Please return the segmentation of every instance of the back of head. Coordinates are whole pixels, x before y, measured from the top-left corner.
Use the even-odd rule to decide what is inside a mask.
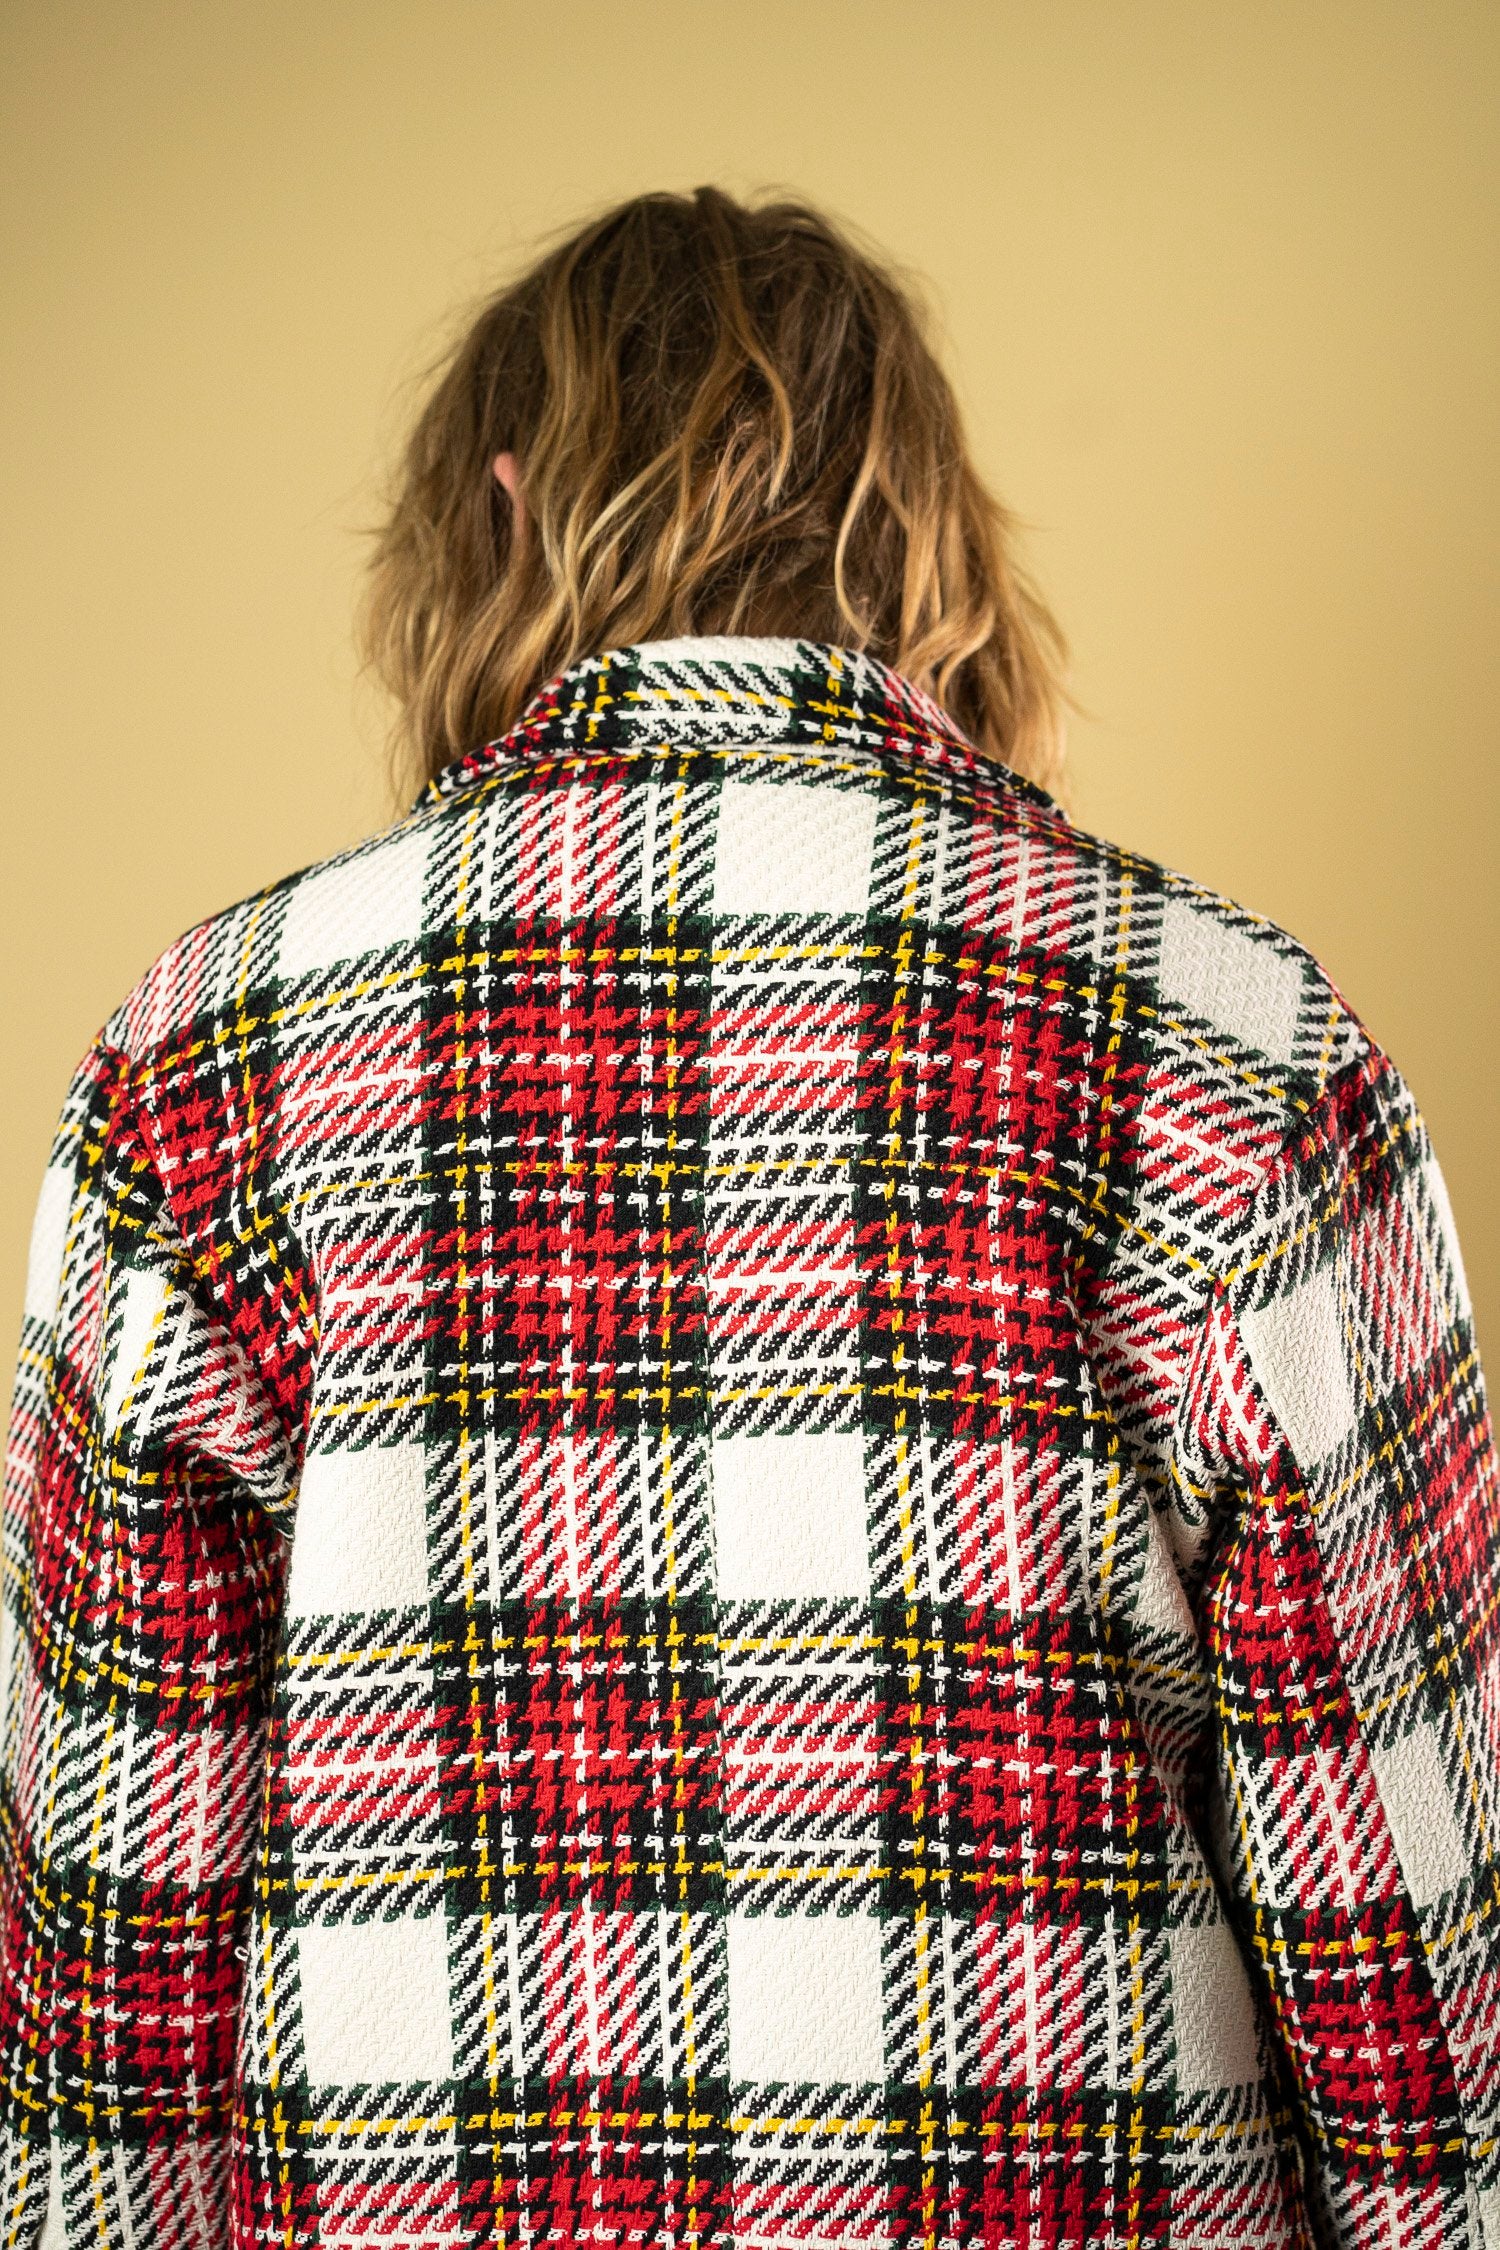
[[[634,642],[699,634],[789,635],[869,651],[933,694],[982,751],[1048,783],[1061,754],[1060,634],[1012,561],[1010,519],[973,469],[952,389],[927,341],[919,309],[893,272],[808,206],[784,200],[748,205],[709,187],[633,198],[571,235],[484,306],[445,364],[407,445],[373,567],[365,618],[366,651],[397,702],[399,740],[414,780],[508,729],[545,680],[585,656]],[[523,501],[517,514],[490,466],[502,451],[516,456]]]

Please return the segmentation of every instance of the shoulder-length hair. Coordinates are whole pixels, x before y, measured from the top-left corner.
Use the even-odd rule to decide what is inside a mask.
[[[396,701],[396,751],[413,782],[508,729],[544,682],[583,657],[640,641],[703,634],[791,636],[869,651],[934,696],[980,750],[1047,785],[1057,777],[1062,751],[1062,635],[1015,561],[1012,520],[973,467],[953,391],[934,354],[917,301],[892,270],[800,201],[741,202],[713,187],[690,194],[645,193],[570,235],[485,304],[445,361],[406,446],[375,551],[362,623],[365,655]],[[523,504],[519,524],[491,466],[502,450],[517,456]]]

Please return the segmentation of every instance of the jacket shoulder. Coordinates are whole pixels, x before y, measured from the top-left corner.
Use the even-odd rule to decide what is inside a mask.
[[[139,1065],[210,1026],[219,1038],[231,1032],[237,1017],[259,1025],[289,998],[293,986],[310,977],[361,976],[376,958],[420,942],[426,926],[435,844],[452,811],[446,806],[422,805],[396,823],[346,849],[297,870],[196,924],[162,951],[105,1024],[99,1042]]]
[[[1371,1042],[1323,964],[1283,928],[1174,870],[1074,825],[1043,791],[967,760],[965,772],[927,766],[934,793],[898,791],[911,810],[894,812],[901,835],[871,828],[837,847],[869,854],[867,888],[840,867],[837,904],[855,906],[855,889],[877,919],[899,914],[956,930],[1066,980],[1084,1007],[1156,1057],[1256,1101],[1302,1107]],[[347,850],[299,870],[191,928],[158,957],[107,1024],[101,1039],[136,1063],[182,1039],[195,1026],[296,1006],[298,991],[325,994],[345,979],[364,990],[454,917],[468,877],[448,837],[474,813],[474,798],[425,799],[397,823]],[[611,804],[601,807],[596,836],[586,808],[568,807],[566,836],[551,837],[551,818],[540,820],[531,911],[589,912],[597,884],[614,912],[630,913],[656,886],[630,856],[652,851],[651,833]],[[770,850],[772,833],[721,837],[700,815],[701,839],[685,854],[683,908],[710,912],[734,889],[716,879],[717,856]],[[526,876],[491,871],[470,909],[524,910]],[[732,822],[750,828],[749,808],[738,806]],[[819,859],[835,840],[817,833]],[[869,780],[846,772],[834,787]]]
[[[1296,1112],[1309,1106],[1332,1078],[1374,1051],[1370,1036],[1328,970],[1310,949],[1280,925],[1172,868],[1078,827],[1038,791],[1002,784],[974,806],[967,821],[961,918],[966,925],[1063,965],[1158,1071],[1180,1070],[1201,1089],[1218,1085],[1229,1098]]]

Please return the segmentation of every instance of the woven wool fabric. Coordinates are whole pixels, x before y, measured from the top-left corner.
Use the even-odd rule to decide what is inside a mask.
[[[102,1033],[70,1091],[37,1218],[7,1483],[3,2244],[134,2250],[241,2244],[1213,2246],[1500,2244],[1500,1677],[1496,1470],[1461,1265],[1441,1176],[1407,1090],[1316,965],[1287,936],[1186,881],[1077,832],[1043,794],[977,757],[935,705],[878,663],[813,643],[656,643],[583,662],[540,696],[512,736],[451,767],[396,829],[211,921],[168,951]]]

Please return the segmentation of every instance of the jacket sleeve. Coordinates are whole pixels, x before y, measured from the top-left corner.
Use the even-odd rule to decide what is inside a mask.
[[[0,1966],[0,2211],[4,2242],[25,2250],[45,2223],[47,2243],[132,2238],[149,2250],[163,2211],[176,2209],[175,2241],[227,2240],[227,2108],[261,1776],[269,1636],[279,1605],[284,1544],[272,1514],[288,1483],[288,1441],[247,1354],[217,1313],[212,1292],[173,1223],[125,1059],[99,1043],[74,1077],[38,1202],[6,1468],[4,1534],[3,1962]]]
[[[1387,1059],[1370,1049],[1347,1067],[1291,1136],[1265,1195],[1255,1245],[1216,1296],[1190,1417],[1240,1491],[1199,1611],[1218,1682],[1217,1774],[1210,1814],[1221,1871],[1283,2046],[1319,2230],[1330,2244],[1500,2244],[1500,1484],[1461,1259],[1441,1174],[1411,1097]]]

